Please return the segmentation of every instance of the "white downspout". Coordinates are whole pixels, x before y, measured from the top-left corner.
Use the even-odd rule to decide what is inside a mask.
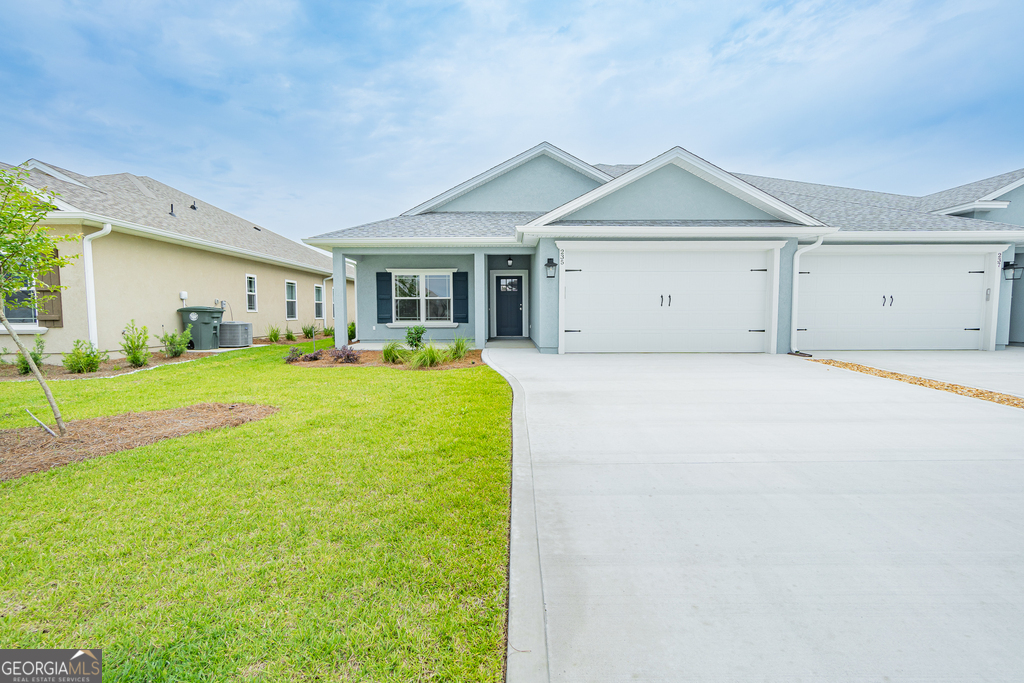
[[[85,275],[86,308],[89,339],[95,348],[99,348],[96,309],[95,288],[92,249],[92,241],[110,234],[113,226],[109,223],[105,223],[102,230],[85,236],[83,240],[83,255]]]
[[[794,254],[793,261],[792,299],[791,306],[791,339],[790,343],[791,349],[790,353],[793,354],[801,355],[797,343],[798,321],[799,279],[799,270],[800,258],[803,253],[814,249],[821,246],[825,235],[820,235],[813,244],[805,246],[796,250]]]
[[[326,285],[327,281],[333,280],[333,275],[322,279],[322,288],[324,300],[324,325],[326,326]],[[335,328],[335,334],[337,334],[337,324],[336,317],[334,313],[336,304],[334,300],[334,295],[332,292],[332,314],[331,318]]]

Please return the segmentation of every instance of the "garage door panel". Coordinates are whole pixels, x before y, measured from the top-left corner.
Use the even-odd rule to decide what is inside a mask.
[[[766,329],[768,274],[762,271],[768,262],[768,252],[714,251],[577,252],[566,248],[563,274],[564,300],[563,322],[566,330],[562,336],[566,352],[588,352],[765,351],[767,333],[750,333],[748,329]]]
[[[982,333],[964,328],[980,328],[984,319],[984,275],[975,271],[984,271],[985,254],[892,254],[808,255],[801,265],[801,296],[798,320],[798,343],[805,350],[884,349],[959,349],[980,347]]]

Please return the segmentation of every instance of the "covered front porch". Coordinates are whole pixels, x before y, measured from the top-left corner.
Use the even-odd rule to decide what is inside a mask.
[[[355,307],[356,338],[363,349],[378,348],[393,340],[404,340],[408,327],[419,326],[426,328],[425,339],[445,344],[458,337],[469,339],[474,348],[483,349],[489,340],[509,340],[534,346],[544,352],[557,353],[558,289],[558,272],[544,266],[548,258],[557,261],[558,253],[551,239],[534,247],[501,245],[490,248],[392,248],[332,249],[336,269],[344,268],[346,259],[356,262]],[[335,315],[340,320],[349,314],[347,301],[339,298]]]

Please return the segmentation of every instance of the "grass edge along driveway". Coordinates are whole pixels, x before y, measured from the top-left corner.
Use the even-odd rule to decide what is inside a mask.
[[[491,368],[412,372],[380,368],[295,368],[284,365],[280,348],[248,350],[112,379],[53,382],[53,389],[67,419],[182,406],[205,401],[264,403],[282,410],[260,422],[173,439],[0,484],[0,641],[7,647],[103,647],[106,680],[402,680],[498,681],[502,674],[507,583],[511,390]],[[24,410],[43,406],[37,385],[8,384],[0,397],[0,428],[29,426]]]

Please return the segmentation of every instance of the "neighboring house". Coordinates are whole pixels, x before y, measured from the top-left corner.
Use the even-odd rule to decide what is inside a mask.
[[[53,233],[81,235],[83,239],[58,245],[62,255],[79,254],[71,264],[45,278],[47,284],[66,286],[52,301],[32,306],[33,292],[25,292],[25,306],[6,310],[9,318],[30,346],[35,335],[44,335],[47,353],[69,352],[75,339],[90,340],[103,350],[118,351],[122,332],[131,319],[155,336],[183,328],[177,309],[183,306],[214,306],[226,301],[224,319],[252,323],[254,336],[264,335],[268,325],[289,326],[297,332],[302,324],[334,325],[334,270],[331,257],[146,177],[124,173],[89,177],[32,159],[21,166],[30,171],[27,184],[36,189],[45,187],[59,194],[55,210],[43,222]],[[349,262],[346,277],[347,299],[355,301],[355,265]],[[0,328],[0,346],[13,347],[5,332]],[[178,295],[188,293],[184,303]]]
[[[1024,295],[1012,302],[1014,255],[1024,236],[1024,170],[920,198],[729,173],[677,146],[640,166],[590,165],[545,142],[396,217],[308,238],[305,243],[333,251],[335,265],[349,258],[358,262],[356,316],[362,342],[400,339],[409,325],[425,325],[430,339],[472,338],[478,348],[491,338],[530,338],[542,352],[648,352],[669,351],[778,352],[841,349],[993,349],[1024,340]]]

